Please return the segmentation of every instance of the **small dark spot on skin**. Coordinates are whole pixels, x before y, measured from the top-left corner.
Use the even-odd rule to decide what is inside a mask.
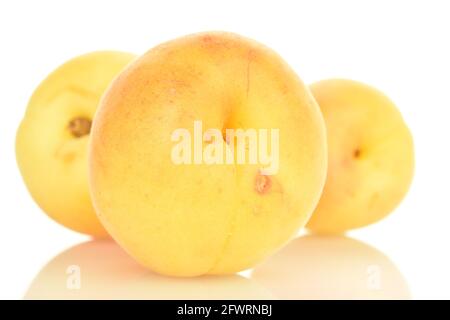
[[[209,35],[206,35],[202,37],[202,40],[205,42],[210,42],[214,39]]]
[[[353,157],[355,158],[359,158],[361,154],[361,150],[358,148],[356,148],[353,152]]]
[[[259,173],[258,174],[255,179],[255,189],[257,193],[261,194],[265,194],[269,192],[272,184],[272,182],[269,176],[263,175]]]
[[[78,117],[71,120],[68,125],[68,128],[70,132],[75,138],[79,138],[89,134],[91,129],[92,123],[90,119],[83,117]]]

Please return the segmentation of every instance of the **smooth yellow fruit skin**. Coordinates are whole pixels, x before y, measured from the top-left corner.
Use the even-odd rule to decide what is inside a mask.
[[[159,45],[136,60],[115,80],[103,98],[93,125],[89,156],[90,184],[94,205],[103,223],[114,239],[142,264],[159,273],[176,276],[196,276],[204,274],[230,274],[249,268],[285,244],[307,221],[319,198],[326,176],[326,136],[322,116],[308,89],[282,59],[271,50],[252,40],[233,34],[219,32],[190,35]],[[280,158],[279,173],[270,177],[272,185],[268,193],[262,194],[255,191],[255,180],[260,169],[254,165],[175,165],[171,160],[171,150],[174,144],[169,138],[175,128],[191,129],[195,120],[203,120],[203,128],[276,128],[280,129]]]
[[[100,51],[79,56],[65,63],[55,70],[40,84],[31,97],[24,117],[19,127],[16,138],[16,157],[19,168],[26,185],[34,200],[51,218],[70,229],[97,237],[106,237],[107,233],[98,220],[94,211],[88,191],[87,172],[87,147],[89,135],[74,137],[69,128],[69,123],[74,119],[79,117],[92,120],[101,96],[112,80],[135,56],[128,53],[109,51]]]
[[[404,197],[411,183],[414,170],[414,152],[412,136],[396,106],[381,92],[369,86],[356,81],[340,79],[331,79],[317,82],[309,86],[321,109],[326,123],[328,142],[328,176],[322,196],[316,209],[307,225],[310,230],[320,233],[341,233],[351,229],[366,226],[380,220],[392,212]]]

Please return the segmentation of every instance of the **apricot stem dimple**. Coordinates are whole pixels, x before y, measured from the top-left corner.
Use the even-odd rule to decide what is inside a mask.
[[[258,174],[255,179],[255,189],[259,194],[263,194],[267,193],[270,189],[271,185],[271,181],[270,177],[266,176],[267,175]]]
[[[358,148],[356,148],[353,152],[353,157],[355,158],[359,158],[361,154],[361,150]]]
[[[83,117],[78,117],[71,120],[68,125],[68,128],[72,135],[77,138],[87,135],[90,133],[92,122],[90,119]]]

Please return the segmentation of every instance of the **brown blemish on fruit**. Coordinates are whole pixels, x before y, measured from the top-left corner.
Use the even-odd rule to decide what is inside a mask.
[[[203,41],[207,43],[210,42],[214,41],[213,40],[213,37],[210,35],[204,35],[202,38]]]
[[[358,148],[356,148],[353,152],[353,156],[355,159],[359,158],[361,154],[361,150]]]
[[[71,120],[68,125],[68,128],[70,132],[74,137],[78,138],[89,134],[91,129],[92,122],[90,119],[83,117],[78,117]]]
[[[258,174],[255,179],[255,189],[257,193],[261,194],[265,194],[269,192],[272,184],[272,182],[269,176],[263,175],[259,173]]]
[[[230,145],[232,141],[234,138],[235,137],[226,134],[226,130],[228,130],[224,128],[222,131],[222,136],[223,140],[226,144]]]

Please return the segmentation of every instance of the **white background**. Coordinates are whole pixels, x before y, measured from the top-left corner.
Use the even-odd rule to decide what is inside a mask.
[[[350,233],[352,237],[377,248],[394,262],[408,283],[413,298],[450,298],[450,169],[449,139],[450,135],[450,10],[448,1],[267,1],[112,1],[0,1],[0,8],[0,207],[0,298],[22,298],[33,278],[46,263],[59,253],[87,238],[59,226],[41,212],[28,195],[16,166],[14,150],[15,133],[31,94],[40,81],[57,66],[78,54],[101,49],[115,49],[137,53],[142,53],[163,41],[194,32],[212,30],[233,31],[265,43],[282,55],[306,83],[329,77],[353,78],[374,85],[390,96],[399,107],[412,131],[415,140],[417,165],[415,178],[408,196],[393,214],[378,224]]]

